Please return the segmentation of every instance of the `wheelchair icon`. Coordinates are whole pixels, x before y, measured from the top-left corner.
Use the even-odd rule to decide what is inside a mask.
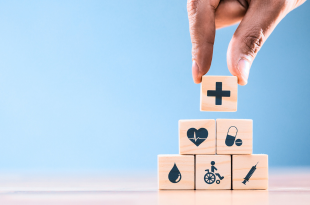
[[[224,176],[221,176],[217,173],[215,174],[211,172],[209,172],[209,169],[204,170],[208,172],[204,175],[204,181],[208,184],[212,184],[216,181],[216,184],[220,184],[220,182],[223,178],[224,180]],[[216,180],[216,176],[219,176],[217,177],[220,179]]]

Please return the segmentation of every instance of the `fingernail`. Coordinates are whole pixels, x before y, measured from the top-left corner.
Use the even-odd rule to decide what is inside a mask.
[[[199,71],[199,68],[196,62],[194,61],[196,60],[193,60],[192,65],[192,74],[194,82],[198,84],[201,82],[201,75]]]
[[[243,82],[244,80],[244,85],[247,84],[248,79],[249,75],[249,73],[251,65],[249,61],[244,59],[240,59],[238,63],[238,69],[241,75]]]

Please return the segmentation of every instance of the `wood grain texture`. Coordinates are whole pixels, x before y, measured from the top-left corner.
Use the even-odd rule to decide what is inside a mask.
[[[288,167],[270,168],[268,190],[165,190],[158,190],[157,177],[157,172],[150,171],[146,171],[140,168],[131,171],[125,168],[108,172],[101,171],[96,173],[92,172],[76,174],[76,172],[60,173],[51,172],[47,174],[35,172],[24,173],[4,172],[0,172],[0,205],[22,205],[26,204],[37,205],[85,205],[101,205],[105,204],[122,205],[126,204],[145,205],[204,205],[208,204],[215,205],[221,204],[226,205],[271,205],[275,204],[286,205],[309,205],[310,197],[310,167]],[[304,160],[308,160],[305,156]]]
[[[203,111],[215,111],[232,112],[236,112],[237,110],[237,96],[238,88],[237,77],[233,76],[203,76],[202,79],[201,87],[200,104],[200,110]],[[215,101],[216,103],[215,97],[207,95],[208,90],[216,90],[216,83],[218,82],[222,82],[222,90],[225,90],[230,91],[230,97],[223,97],[222,100],[222,104],[220,105],[216,105]]]
[[[231,155],[196,155],[196,189],[231,189]],[[218,169],[213,172],[215,173],[219,173],[224,178],[218,182],[221,182],[217,185],[216,181],[212,184],[209,184],[205,182],[204,178],[207,171],[204,170],[208,169],[210,173],[211,171],[211,162],[213,161],[215,162],[214,166]],[[218,176],[217,175],[215,180],[219,180]]]
[[[158,155],[158,185],[159,189],[194,189],[194,155]],[[180,172],[182,177],[180,181],[177,183],[173,183],[169,181],[168,177],[169,173],[173,167],[175,163]]]
[[[216,151],[217,149],[217,154],[252,154],[253,146],[253,121],[249,119],[217,119],[216,122],[216,130],[217,146]],[[233,131],[235,131],[234,130],[233,126],[237,128],[237,134],[235,140],[239,139],[243,141],[242,142],[241,146],[237,146],[235,141],[233,145],[231,146],[227,146],[225,142],[228,134],[231,135],[235,135]]]
[[[179,153],[182,154],[215,154],[216,144],[215,131],[216,133],[215,126],[215,120],[179,120]],[[188,138],[187,133],[190,128],[201,129],[199,128],[204,128],[208,131],[208,135],[206,139],[198,146],[197,146]]]
[[[233,155],[232,158],[232,173],[233,189],[267,189],[268,187],[268,155],[262,154],[256,154],[254,155]],[[251,176],[248,181],[244,180],[252,168],[252,167],[256,165],[256,169]],[[245,181],[245,184],[243,183]]]

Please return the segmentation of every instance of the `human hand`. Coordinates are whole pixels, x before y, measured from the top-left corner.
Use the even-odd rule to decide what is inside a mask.
[[[279,22],[291,11],[305,2],[307,0],[188,0],[187,5],[192,45],[192,72],[194,83],[200,83],[203,75],[209,71],[212,59],[215,34],[216,29],[235,24],[241,21],[232,38],[228,47],[227,56],[227,62],[228,68],[231,74],[238,77],[238,84],[243,85],[247,84],[250,68],[259,50]]]

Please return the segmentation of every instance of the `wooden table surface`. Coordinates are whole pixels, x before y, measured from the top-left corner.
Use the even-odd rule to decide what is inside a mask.
[[[56,176],[22,176],[6,174],[0,175],[0,205],[13,204],[21,204],[25,205],[32,204],[55,204],[59,205],[64,204],[72,204],[76,205],[83,204],[93,205],[100,204],[170,204],[174,204],[178,205],[187,204],[191,205],[208,204],[214,205],[219,204],[258,204],[262,205],[267,204],[295,205],[300,204],[310,204],[310,169],[283,169],[272,169],[269,173],[269,189],[264,191],[254,190],[225,190],[221,191],[217,190],[210,191],[204,190],[188,190],[176,191],[172,190],[160,191],[157,190],[157,184],[156,173],[146,175],[145,173],[135,174],[114,173],[103,176],[96,174],[77,176],[68,175]]]

